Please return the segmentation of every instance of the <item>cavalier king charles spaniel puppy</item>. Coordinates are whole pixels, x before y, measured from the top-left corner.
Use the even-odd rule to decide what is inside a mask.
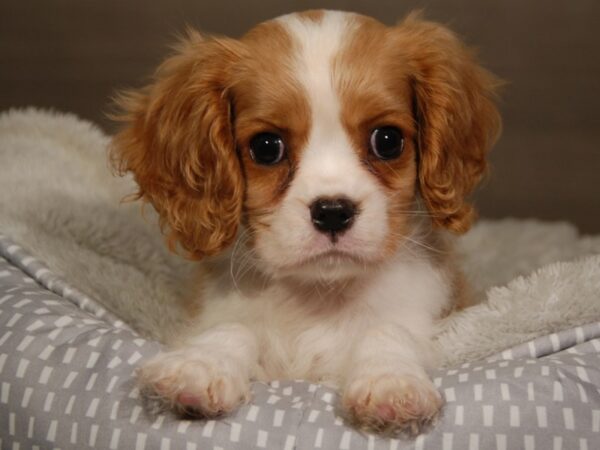
[[[354,425],[381,432],[417,431],[434,419],[444,402],[425,371],[437,363],[433,338],[438,320],[468,303],[467,289],[451,251],[451,236],[468,230],[475,212],[466,199],[486,171],[486,154],[499,133],[500,121],[494,102],[497,79],[478,65],[471,51],[448,29],[412,14],[396,26],[386,26],[371,18],[347,12],[310,11],[287,15],[259,24],[239,40],[188,32],[172,56],[160,66],[148,87],[120,96],[123,126],[111,148],[113,162],[122,173],[132,172],[139,187],[138,197],[154,206],[170,245],[201,261],[196,286],[187,305],[190,319],[164,350],[137,370],[140,387],[178,412],[206,417],[222,416],[249,401],[251,380],[304,379],[333,384],[341,390],[340,410]]]

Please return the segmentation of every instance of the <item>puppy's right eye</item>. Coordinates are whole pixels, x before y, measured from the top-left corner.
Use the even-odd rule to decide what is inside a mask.
[[[273,165],[278,163],[283,159],[285,152],[285,145],[281,136],[274,133],[259,133],[252,138],[250,142],[250,154],[252,158],[257,164],[266,165]]]

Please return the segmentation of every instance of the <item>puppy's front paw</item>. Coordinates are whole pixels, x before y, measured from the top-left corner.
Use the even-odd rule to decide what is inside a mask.
[[[430,380],[410,375],[385,374],[376,376],[364,376],[351,381],[347,386],[342,398],[342,406],[352,422],[361,428],[372,431],[395,434],[400,432],[416,435],[436,418],[443,404],[442,398]]]
[[[137,377],[142,393],[151,401],[157,401],[161,405],[171,409],[180,414],[203,417],[213,417],[229,413],[242,404],[248,401],[250,397],[250,386],[246,368],[233,358],[226,356],[217,357],[216,355],[204,354],[199,355],[195,352],[180,350],[160,354],[148,362],[137,371]]]

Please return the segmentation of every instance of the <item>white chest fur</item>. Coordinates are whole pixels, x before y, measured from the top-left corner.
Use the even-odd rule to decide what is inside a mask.
[[[400,327],[419,340],[428,341],[432,334],[434,321],[449,302],[448,282],[442,273],[429,262],[400,254],[396,260],[359,281],[307,287],[284,280],[269,281],[268,287],[262,288],[262,281],[240,280],[234,284],[225,276],[204,286],[202,311],[192,329],[192,334],[199,334],[221,324],[240,323],[249,328],[257,338],[259,355],[259,377],[268,379],[281,378],[297,378],[336,381],[341,373],[346,373],[354,351],[365,335],[390,326]],[[410,342],[397,342],[398,347],[414,343]]]

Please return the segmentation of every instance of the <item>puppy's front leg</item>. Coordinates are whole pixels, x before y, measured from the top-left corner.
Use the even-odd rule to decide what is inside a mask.
[[[401,432],[416,434],[426,425],[434,420],[442,406],[442,398],[426,373],[424,367],[431,362],[434,354],[430,340],[416,337],[403,327],[396,325],[388,324],[369,330],[359,343],[351,359],[349,375],[346,380],[342,398],[342,406],[352,421],[362,428],[375,431],[392,433]]]
[[[208,417],[216,416],[227,413],[250,399],[250,379],[255,375],[258,358],[258,348],[256,336],[245,326],[238,324],[223,324],[210,329],[199,335],[189,338],[179,347],[159,354],[137,370],[137,376],[143,392],[150,397],[161,401],[177,412]]]

